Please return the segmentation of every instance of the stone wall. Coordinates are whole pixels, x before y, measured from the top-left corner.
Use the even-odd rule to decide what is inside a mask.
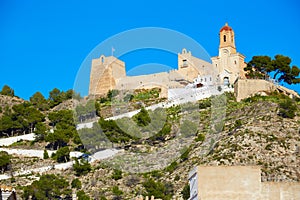
[[[108,57],[103,56],[103,55],[98,58],[92,60],[92,65],[90,75],[89,95],[103,96],[107,94],[108,91],[113,89],[124,90],[131,90],[143,88],[147,89],[156,88],[161,88],[161,97],[167,97],[167,92],[168,88],[182,88],[192,81],[200,75],[212,75],[212,65],[209,63],[198,58],[192,56],[190,51],[188,52],[184,49],[181,54],[178,54],[178,70],[172,70],[168,72],[164,72],[146,75],[134,76],[126,76],[125,66],[124,62],[112,56]],[[186,60],[187,65],[183,67],[184,60]]]
[[[198,166],[189,173],[189,178],[191,190],[191,200],[195,199],[212,200],[286,200],[296,200],[300,199],[300,182],[261,182],[261,170],[259,166]]]
[[[230,167],[228,166],[212,166],[214,167],[206,166],[197,168],[198,184],[198,199],[211,200],[243,200],[258,199],[254,197],[259,196],[260,192],[260,174],[260,168],[252,166],[247,167],[243,166]]]
[[[234,85],[234,93],[236,98],[238,102],[242,100],[243,99],[250,97],[258,93],[269,93],[276,90],[276,86],[271,82],[265,80],[259,79],[238,79]]]
[[[261,199],[266,200],[296,200],[300,199],[300,183],[282,182],[263,182],[262,185]]]

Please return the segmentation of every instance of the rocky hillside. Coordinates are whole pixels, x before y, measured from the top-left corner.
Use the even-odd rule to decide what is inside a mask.
[[[0,93],[0,116],[1,118],[2,114],[5,110],[5,109],[10,108],[14,105],[19,104],[23,102],[24,102],[24,100],[18,97],[13,96],[15,97],[5,95],[1,95]]]
[[[173,197],[182,197],[181,193],[187,184],[189,171],[197,165],[258,165],[262,167],[262,181],[300,181],[300,153],[299,149],[300,141],[300,121],[299,112],[296,112],[296,116],[292,119],[279,116],[280,108],[279,104],[283,99],[277,95],[269,97],[254,97],[238,103],[232,99],[228,101],[226,113],[225,125],[221,132],[215,133],[211,133],[210,128],[210,108],[200,109],[200,120],[198,134],[194,136],[189,148],[170,164],[165,168],[147,173],[137,173],[128,172],[124,169],[121,177],[116,180],[112,179],[114,172],[113,168],[104,164],[109,162],[100,163],[95,165],[95,171],[81,178],[84,185],[85,191],[93,197],[97,197],[104,196],[108,199],[113,199],[118,196],[123,199],[130,199],[139,194],[150,194],[147,184],[150,180],[154,180],[155,183],[163,185],[160,189],[172,193]],[[150,147],[147,143],[139,145],[139,151],[147,150],[148,153],[163,148],[169,144],[172,139],[166,141],[157,143]],[[113,191],[113,187],[117,187],[123,194],[116,195]],[[164,199],[168,199],[168,197],[158,193],[159,197]],[[205,140],[199,139],[199,135],[205,135]],[[212,145],[211,139],[213,138],[217,141]],[[212,134],[217,134],[218,136],[212,138]],[[127,156],[126,152],[121,157]],[[117,162],[114,158],[112,162]],[[299,102],[297,106],[299,110]]]
[[[223,126],[212,124],[213,119],[211,101],[210,99],[200,101],[192,104],[182,105],[181,109],[174,107],[167,109],[168,122],[172,127],[165,133],[157,133],[156,137],[131,141],[125,145],[118,145],[124,150],[115,157],[92,164],[92,170],[87,174],[76,177],[73,168],[63,172],[52,170],[46,173],[59,174],[71,182],[77,177],[80,181],[84,192],[93,199],[132,199],[138,195],[153,195],[157,198],[167,199],[187,197],[188,174],[196,165],[259,165],[262,169],[262,181],[300,181],[300,130],[300,105],[299,100],[290,100],[284,96],[272,93],[269,97],[256,96],[237,103],[232,94],[227,94],[226,114]],[[15,177],[13,185],[18,188],[18,193],[22,194],[23,188],[19,184],[26,185],[31,184],[33,180],[32,176],[27,177]],[[74,102],[69,101],[61,105],[61,109],[66,108]],[[146,170],[152,163],[157,163],[155,170]],[[146,161],[141,163],[137,160],[142,159],[142,155],[146,155]],[[130,165],[124,164],[126,160]],[[36,173],[35,177],[41,176]],[[42,164],[43,160],[38,161]]]

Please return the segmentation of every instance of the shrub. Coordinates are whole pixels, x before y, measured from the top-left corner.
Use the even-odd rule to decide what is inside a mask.
[[[165,168],[165,171],[171,173],[173,173],[176,169],[178,165],[179,164],[175,161],[173,161],[170,165]]]
[[[81,181],[77,178],[73,179],[73,181],[71,183],[72,188],[80,189],[82,186]]]
[[[297,110],[297,106],[296,106],[294,101],[292,99],[288,98],[287,98],[280,103],[279,104],[279,116],[283,117],[284,118],[294,118],[296,110]]]
[[[89,172],[91,171],[91,167],[90,162],[89,164],[86,160],[82,159],[79,162],[78,159],[75,159],[75,164],[74,162],[73,168],[75,172],[75,175],[78,176],[85,175]]]
[[[123,194],[123,191],[118,188],[120,187],[116,186],[113,186],[112,191],[113,194],[117,196],[119,196]]]
[[[155,198],[159,198],[167,200],[170,200],[172,196],[173,192],[173,185],[169,183],[165,183],[158,181],[157,182],[152,179],[147,179],[143,184],[144,189],[145,187],[146,193],[145,192],[144,196],[155,196]]]
[[[11,158],[9,154],[7,152],[3,151],[1,151],[0,154],[0,169],[2,173],[7,170],[8,170],[8,167],[10,163],[10,158]]]
[[[190,152],[191,150],[192,149],[188,148],[185,150],[184,151],[181,155],[180,157],[181,161],[182,162],[187,160]]]
[[[195,140],[197,142],[203,142],[205,139],[205,134],[201,133],[197,135],[197,139],[196,137]]]
[[[69,147],[65,146],[67,147],[63,147],[57,150],[56,154],[56,158],[57,162],[68,162],[70,159],[70,154],[69,156],[70,152]]]
[[[150,122],[151,124],[151,119],[148,112],[147,111],[144,107],[142,107],[139,113],[133,116],[134,121],[138,124],[136,125],[143,126],[147,126]]]
[[[115,179],[113,180],[118,180],[122,178],[122,171],[117,169],[114,169],[114,171],[111,178]]]
[[[90,197],[88,195],[87,196],[83,190],[81,190],[76,193],[77,194],[77,198],[80,200],[90,200]]]
[[[48,154],[47,150],[44,150],[43,157],[44,159],[48,159],[49,158],[49,154]]]
[[[188,182],[184,187],[182,191],[181,192],[182,196],[184,200],[188,200],[190,197],[190,186]]]
[[[34,199],[44,200],[49,199],[59,199],[57,198],[63,195],[70,196],[71,194],[71,190],[67,187],[69,187],[69,185],[68,181],[63,178],[60,177],[53,174],[45,174],[47,175],[42,175],[39,180],[34,181],[31,185],[24,187],[23,199],[29,199],[30,196]]]

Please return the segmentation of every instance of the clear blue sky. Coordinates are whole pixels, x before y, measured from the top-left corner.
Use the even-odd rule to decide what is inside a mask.
[[[0,64],[1,68],[0,81],[0,89],[5,83],[14,89],[17,96],[27,99],[38,90],[47,97],[49,91],[56,87],[63,90],[72,88],[76,74],[82,62],[92,49],[101,42],[111,36],[126,30],[141,27],[162,27],[172,29],[183,33],[193,38],[203,46],[212,57],[218,54],[218,32],[226,21],[235,30],[237,50],[246,56],[246,61],[250,60],[253,55],[268,55],[272,57],[276,54],[283,54],[291,57],[294,65],[300,66],[300,4],[297,0],[249,1],[201,1],[197,0],[183,1],[154,0],[148,1],[98,1],[81,1],[77,0],[67,1],[50,1],[0,0]],[[130,59],[125,60],[128,67],[138,64],[151,62],[140,57],[138,61]],[[292,87],[300,93],[300,87],[297,85]],[[175,62],[170,60],[171,65]]]

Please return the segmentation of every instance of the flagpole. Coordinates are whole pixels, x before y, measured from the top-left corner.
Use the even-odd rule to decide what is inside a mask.
[[[113,55],[114,50],[115,51],[114,47],[112,47],[111,51],[112,57]]]

